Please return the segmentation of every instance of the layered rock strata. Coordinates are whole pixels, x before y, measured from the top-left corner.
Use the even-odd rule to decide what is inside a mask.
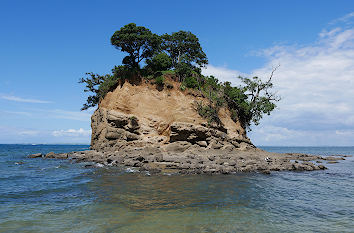
[[[239,134],[230,134],[226,128],[218,128],[208,127],[207,123],[196,124],[183,122],[173,122],[169,123],[159,119],[149,118],[140,120],[137,116],[130,114],[126,114],[113,110],[108,110],[104,108],[98,108],[92,116],[92,132],[91,145],[92,149],[99,151],[117,151],[126,148],[141,148],[149,146],[158,148],[162,151],[168,151],[172,148],[171,144],[175,145],[177,141],[192,146],[208,149],[218,149],[232,151],[237,151],[255,148],[248,138]]]

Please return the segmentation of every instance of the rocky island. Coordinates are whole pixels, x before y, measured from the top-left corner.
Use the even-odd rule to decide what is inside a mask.
[[[207,121],[200,116],[195,109],[195,103],[200,97],[193,91],[181,91],[178,87],[179,83],[170,79],[170,83],[174,87],[157,90],[156,86],[150,83],[146,83],[138,85],[133,85],[127,82],[107,94],[91,118],[92,133],[91,146],[92,150],[60,154],[50,153],[46,155],[37,154],[37,157],[68,159],[78,162],[88,161],[106,165],[135,167],[142,171],[148,171],[152,173],[164,172],[190,174],[211,173],[258,172],[267,173],[271,171],[292,170],[297,171],[326,169],[321,160],[333,161],[345,159],[341,156],[325,157],[310,155],[289,153],[285,154],[271,153],[255,147],[246,135],[246,131],[240,124],[233,121],[228,110],[224,108],[220,110],[220,119],[223,124],[222,128],[210,127]]]
[[[29,156],[36,157],[70,159],[78,162],[85,161],[114,166],[126,166],[153,173],[181,173],[188,174],[213,173],[256,172],[270,173],[270,171],[293,170],[313,170],[326,169],[320,160],[329,160],[333,162],[344,158],[340,156],[325,157],[310,155],[289,153],[285,154],[270,153],[255,147],[247,136],[247,131],[252,124],[257,124],[264,114],[270,114],[279,98],[271,90],[274,70],[265,82],[258,78],[239,78],[244,86],[234,87],[228,82],[223,83],[213,76],[202,76],[200,68],[208,63],[205,53],[201,48],[197,37],[192,33],[183,31],[159,36],[144,27],[128,24],[112,35],[111,42],[116,48],[129,54],[122,61],[123,65],[114,67],[112,74],[102,75],[88,73],[88,78],[83,78],[80,82],[86,84],[86,90],[94,94],[89,96],[82,110],[98,106],[91,118],[92,135],[91,140],[91,150],[61,154],[50,153],[45,155],[39,154]],[[147,64],[140,69],[141,61]]]

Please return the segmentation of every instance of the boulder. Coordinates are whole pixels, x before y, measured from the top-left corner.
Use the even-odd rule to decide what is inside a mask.
[[[55,154],[56,155],[54,152],[50,152],[46,154],[45,157],[46,158],[55,158]]]

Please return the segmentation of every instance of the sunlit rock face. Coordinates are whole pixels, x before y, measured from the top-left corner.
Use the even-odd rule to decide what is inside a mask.
[[[179,83],[173,83],[174,89],[157,90],[155,86],[148,84],[143,84],[136,86],[126,83],[106,95],[91,118],[92,135],[91,142],[91,148],[100,151],[115,151],[127,147],[139,147],[154,146],[163,150],[177,149],[173,147],[168,147],[168,144],[179,142],[185,142],[186,145],[208,149],[217,149],[240,150],[254,147],[246,135],[246,131],[242,128],[240,123],[232,120],[228,109],[221,109],[219,115],[223,125],[222,127],[215,127],[208,125],[207,121],[198,114],[195,108],[196,101],[203,101],[203,97],[199,96],[187,91],[183,92],[176,87]]]

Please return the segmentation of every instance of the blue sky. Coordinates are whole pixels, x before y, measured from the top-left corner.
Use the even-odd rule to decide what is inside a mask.
[[[180,30],[189,30],[198,36],[211,64],[202,72],[216,75],[222,80],[229,80],[236,83],[235,77],[240,74],[249,76],[256,75],[266,78],[272,67],[281,64],[275,75],[275,84],[279,93],[283,98],[274,114],[265,117],[260,126],[253,127],[253,131],[249,134],[253,142],[258,145],[353,145],[354,131],[354,44],[354,1],[170,1],[16,1],[0,0],[0,7],[0,105],[0,143],[90,143],[90,116],[92,111],[79,112],[86,98],[82,85],[77,83],[85,72],[108,73],[113,66],[119,64],[124,55],[110,45],[110,38],[114,31],[131,22],[147,27],[157,34],[168,33]]]

